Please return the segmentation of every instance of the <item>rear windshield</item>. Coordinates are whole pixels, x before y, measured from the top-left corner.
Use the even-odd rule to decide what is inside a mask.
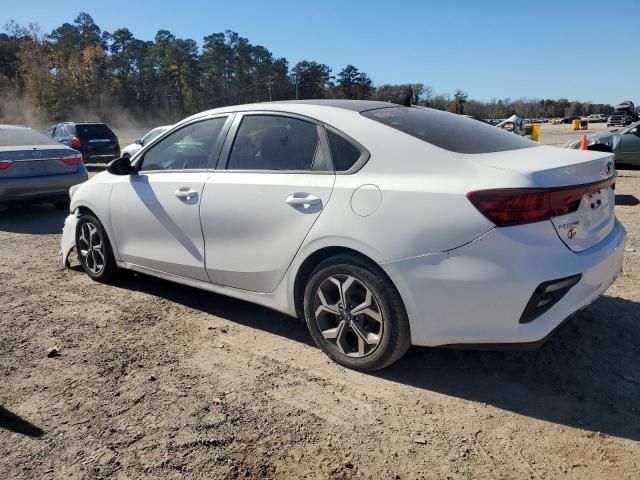
[[[97,138],[100,137],[111,138],[116,136],[109,127],[104,124],[76,124],[75,128],[78,136],[81,137]]]
[[[59,143],[39,132],[29,129],[4,129],[0,128],[0,146],[4,147],[7,146],[19,146],[42,145],[59,145]]]
[[[398,107],[364,111],[362,115],[413,136],[438,147],[457,153],[474,154],[495,152],[535,147],[537,143],[491,125],[464,116],[427,108],[415,107]]]

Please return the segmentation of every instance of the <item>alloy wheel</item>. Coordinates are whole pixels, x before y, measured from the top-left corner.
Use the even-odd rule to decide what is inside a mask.
[[[99,275],[105,267],[105,259],[104,242],[101,234],[97,227],[92,222],[87,222],[81,225],[80,238],[79,236],[78,246],[82,260],[86,269],[94,275]]]
[[[364,357],[370,355],[378,346],[382,337],[383,329],[383,315],[378,301],[370,289],[361,281],[350,275],[332,275],[324,280],[319,286],[315,295],[314,308],[315,321],[324,339],[340,353],[352,357]]]

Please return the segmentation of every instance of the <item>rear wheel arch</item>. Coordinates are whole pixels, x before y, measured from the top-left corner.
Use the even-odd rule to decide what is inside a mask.
[[[305,288],[312,273],[316,267],[329,258],[340,255],[350,255],[364,263],[375,273],[386,278],[397,292],[397,288],[392,280],[386,272],[372,259],[368,256],[358,251],[351,248],[339,246],[330,246],[321,248],[309,254],[303,262],[299,266],[295,276],[293,291],[296,315],[301,319],[304,319],[304,310],[303,305]]]

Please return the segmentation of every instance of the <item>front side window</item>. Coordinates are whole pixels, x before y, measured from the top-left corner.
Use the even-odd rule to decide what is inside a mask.
[[[230,155],[227,170],[262,170],[305,171],[312,170],[319,142],[318,128],[312,123],[290,117],[270,115],[248,115],[243,118],[238,130]]]
[[[217,144],[227,117],[222,117],[202,121],[185,126],[162,139],[143,155],[141,171],[163,170],[202,169],[211,168],[212,155]]]

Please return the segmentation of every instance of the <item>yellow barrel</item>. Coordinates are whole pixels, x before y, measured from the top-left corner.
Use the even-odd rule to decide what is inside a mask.
[[[578,131],[576,130],[580,130],[580,120],[576,120],[578,119],[572,121],[572,129]]]
[[[539,136],[541,129],[541,125],[539,124],[533,124],[532,127],[531,139],[534,141],[539,141]]]

